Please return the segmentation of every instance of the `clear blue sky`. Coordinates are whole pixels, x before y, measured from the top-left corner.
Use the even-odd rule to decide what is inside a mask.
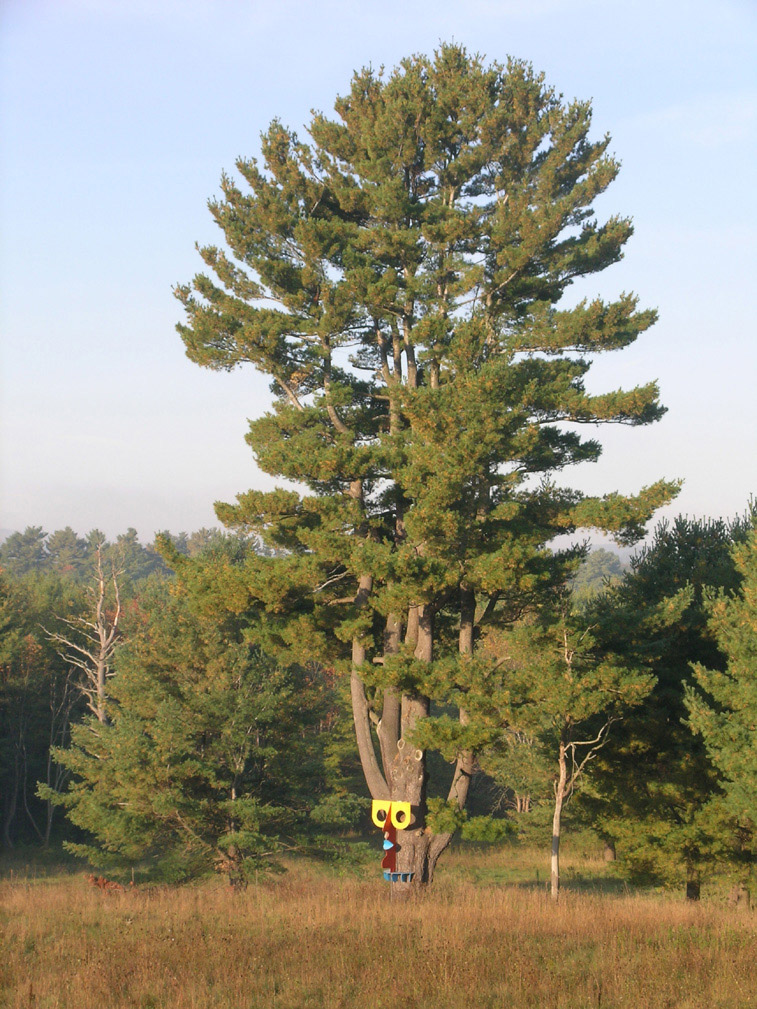
[[[596,390],[658,379],[669,414],[651,429],[602,431],[606,451],[599,464],[574,471],[573,483],[591,492],[632,491],[662,476],[684,478],[684,490],[669,512],[716,516],[740,512],[757,486],[757,344],[753,311],[757,222],[757,4],[750,0],[423,0],[215,0],[5,0],[0,7],[2,115],[2,310],[2,487],[0,527],[101,528],[111,535],[135,525],[144,540],[163,527],[177,532],[215,523],[212,502],[271,481],[257,471],[245,442],[246,421],[267,409],[267,382],[248,368],[229,375],[205,371],[187,361],[174,326],[182,315],[170,289],[201,267],[193,243],[218,240],[205,204],[238,155],[256,155],[259,133],[274,116],[300,129],[314,107],[330,112],[335,95],[346,90],[353,69],[366,64],[393,66],[405,54],[431,51],[440,39],[456,41],[497,61],[512,55],[530,60],[565,97],[593,98],[596,135],[609,131],[624,169],[597,209],[634,217],[636,231],[623,262],[585,284],[580,293],[610,296],[629,289],[660,311],[660,322],[631,349],[596,364],[589,385]]]

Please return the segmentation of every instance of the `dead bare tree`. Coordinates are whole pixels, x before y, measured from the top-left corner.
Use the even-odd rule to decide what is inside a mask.
[[[582,740],[569,740],[570,724],[567,720],[562,729],[559,744],[558,763],[559,773],[553,783],[554,791],[554,802],[551,859],[551,876],[550,895],[556,901],[559,895],[560,881],[559,863],[562,813],[565,804],[574,792],[577,783],[587,765],[607,743],[610,726],[618,719],[610,715],[593,738]]]
[[[86,614],[72,619],[60,618],[67,628],[67,633],[46,630],[47,636],[59,646],[58,652],[65,661],[83,673],[76,684],[86,699],[88,707],[101,723],[107,723],[107,682],[112,677],[111,660],[120,638],[119,622],[122,614],[122,607],[118,579],[122,572],[112,557],[108,566],[103,557],[102,543],[95,548],[95,571],[92,585],[88,590],[90,605]]]

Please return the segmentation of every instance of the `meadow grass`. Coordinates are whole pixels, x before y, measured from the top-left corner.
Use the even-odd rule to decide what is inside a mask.
[[[281,878],[265,879],[236,895],[218,881],[183,888],[147,887],[116,894],[102,893],[87,883],[83,873],[66,876],[13,877],[0,883],[0,920],[4,937],[0,974],[0,1005],[5,1009],[121,1009],[269,1009],[368,1007],[372,1009],[458,1009],[462,1007],[539,1007],[543,1009],[746,1009],[757,1006],[757,915],[735,911],[722,902],[687,903],[679,897],[612,890],[613,876],[598,858],[579,853],[566,861],[567,885],[557,906],[548,899],[533,853],[515,848],[483,852],[462,847],[450,853],[428,895],[407,903],[395,902],[373,865],[346,874],[294,860]]]

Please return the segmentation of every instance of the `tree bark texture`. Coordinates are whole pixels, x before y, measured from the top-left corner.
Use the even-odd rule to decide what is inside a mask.
[[[397,690],[388,687],[384,693],[381,717],[377,729],[384,774],[387,783],[391,780],[391,768],[398,751],[398,745],[401,733],[401,697]],[[400,648],[402,626],[395,614],[388,614],[384,636],[384,655],[396,655]]]
[[[358,638],[354,638],[352,646],[351,698],[358,750],[367,786],[374,799],[390,799],[387,783],[377,758],[372,737],[369,705],[359,671],[366,659],[366,650],[364,645]],[[359,580],[356,604],[359,607],[366,605],[373,583],[371,575],[362,575]]]
[[[553,900],[557,900],[559,896],[560,878],[559,859],[561,824],[561,815],[566,793],[567,783],[567,754],[565,744],[561,741],[559,753],[559,776],[555,786],[555,803],[554,807],[551,854],[551,880],[550,895]]]
[[[475,764],[475,758],[472,751],[464,750],[458,756],[448,797],[448,802],[455,802],[460,810],[464,808],[467,798]],[[474,649],[475,605],[475,593],[464,587],[461,591],[461,607],[458,649],[461,656],[472,657]],[[469,717],[464,708],[459,709],[459,720],[462,726],[469,725]]]

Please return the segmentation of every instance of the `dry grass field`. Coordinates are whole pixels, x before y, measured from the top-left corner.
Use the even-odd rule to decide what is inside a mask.
[[[235,894],[217,882],[182,888],[153,887],[106,894],[87,884],[84,874],[30,879],[16,874],[0,883],[0,921],[4,938],[0,963],[0,1005],[5,1009],[122,1009],[285,1009],[365,1007],[372,1009],[458,1009],[462,1007],[538,1007],[544,1009],[746,1009],[757,1006],[757,913],[736,911],[715,900],[690,905],[678,897],[630,893],[602,878],[602,863],[567,862],[568,885],[556,907],[549,901],[526,853],[516,856],[506,881],[498,868],[509,853],[451,852],[430,895],[406,904],[391,901],[390,888],[371,872],[344,877],[298,862],[284,875]]]

